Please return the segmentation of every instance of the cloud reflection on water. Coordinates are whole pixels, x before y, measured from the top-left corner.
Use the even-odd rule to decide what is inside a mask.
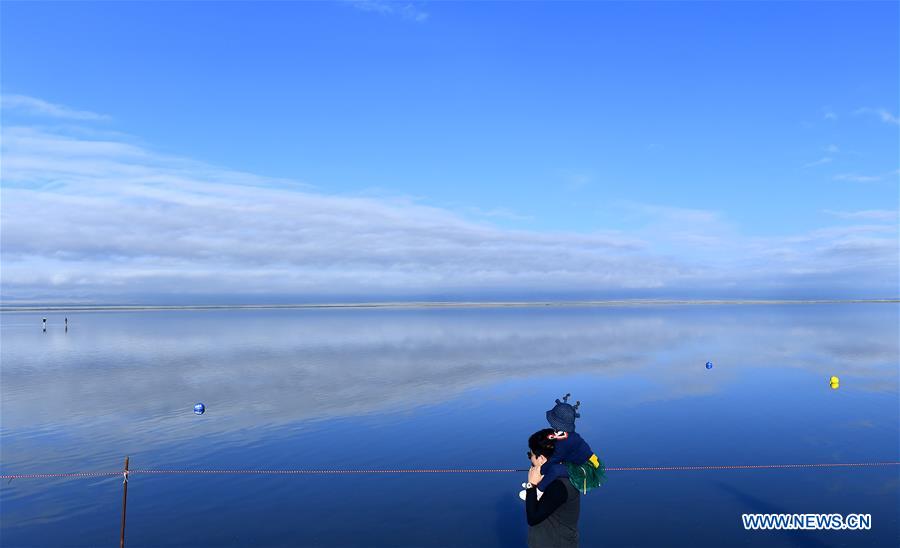
[[[557,378],[624,379],[636,389],[615,396],[622,406],[713,395],[775,368],[813,371],[824,379],[836,372],[843,377],[842,388],[896,394],[898,352],[896,307],[892,305],[828,305],[817,307],[740,307],[608,309],[542,309],[147,312],[71,314],[69,333],[62,332],[55,317],[47,334],[26,325],[39,325],[39,314],[3,314],[2,420],[4,465],[27,465],[34,446],[58,447],[57,438],[76,443],[87,461],[136,436],[142,443],[172,445],[196,438],[199,423],[189,411],[195,401],[204,401],[210,409],[202,424],[202,435],[232,435],[245,439],[261,439],[285,425],[300,427],[321,420],[402,411],[447,402],[470,390],[528,379]],[[709,358],[716,363],[713,372],[693,375]]]
[[[840,372],[860,378],[863,389],[896,392],[898,351],[895,305],[856,306],[846,314],[817,314],[826,308],[743,308],[611,310],[313,311],[243,311],[86,314],[70,318],[72,331],[65,335],[9,327],[3,330],[3,428],[8,432],[67,422],[119,420],[123,413],[129,416],[130,427],[150,426],[180,413],[196,399],[214,400],[214,413],[237,420],[283,423],[340,415],[351,416],[447,400],[470,388],[512,379],[553,375],[641,375],[670,397],[711,392],[745,368],[787,367]],[[690,384],[671,382],[708,358],[717,363],[716,375],[704,375]],[[19,321],[31,315],[6,315],[2,319]]]

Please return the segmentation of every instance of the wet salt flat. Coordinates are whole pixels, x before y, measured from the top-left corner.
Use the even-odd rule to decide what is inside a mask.
[[[224,310],[1,313],[0,459],[4,474],[118,470],[127,454],[138,469],[457,468],[524,468],[527,436],[545,425],[544,412],[567,391],[582,402],[578,429],[606,464],[612,467],[900,461],[898,304],[819,304],[809,305],[406,309]],[[135,476],[129,484],[127,546],[523,546],[526,526],[518,491],[525,474],[502,473],[469,475],[221,476]],[[633,472],[609,472],[607,484],[582,499],[582,546],[894,546],[899,533],[900,487],[897,467],[880,468]],[[0,540],[3,546],[98,546],[118,542],[122,477],[83,479],[19,479],[0,485]],[[744,531],[741,513],[821,513],[871,513],[871,531]],[[838,391],[828,386],[832,374],[841,377]],[[191,410],[201,400],[207,409],[201,417]]]

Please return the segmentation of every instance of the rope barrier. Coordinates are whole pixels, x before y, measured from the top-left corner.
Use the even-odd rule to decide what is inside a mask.
[[[717,470],[758,469],[785,469],[808,468],[828,468],[851,467],[863,467],[896,466],[900,465],[900,461],[886,461],[884,462],[850,463],[820,463],[798,464],[777,464],[755,465],[721,465],[699,466],[667,466],[645,467],[607,467],[606,471],[684,471]]]
[[[443,469],[273,469],[269,470],[261,469],[193,469],[171,470],[135,469],[127,470],[126,480],[131,476],[144,474],[153,475],[272,475],[307,475],[374,474],[406,474],[499,473],[527,472],[529,469],[462,469],[447,468]],[[878,462],[832,463],[782,464],[742,465],[669,466],[619,467],[606,467],[607,471],[625,472],[640,471],[697,471],[730,470],[791,469],[814,468],[847,468],[900,466],[900,461],[881,461]],[[69,478],[102,477],[123,476],[123,471],[109,472],[41,473],[33,474],[0,474],[0,479]]]
[[[26,474],[20,474],[0,475],[0,479],[22,479],[45,478],[85,477],[121,476],[123,472],[77,472],[75,473],[48,473]]]

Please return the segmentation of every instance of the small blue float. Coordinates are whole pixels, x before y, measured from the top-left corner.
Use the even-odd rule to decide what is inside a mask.
[[[197,403],[193,408],[194,413],[198,415],[202,415],[205,411],[205,405],[201,402],[202,403]]]
[[[706,367],[706,369],[712,369],[713,365],[714,364],[710,361],[707,361],[705,365]]]

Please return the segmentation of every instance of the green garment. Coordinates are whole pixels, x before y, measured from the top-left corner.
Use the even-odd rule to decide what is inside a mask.
[[[585,494],[603,484],[606,480],[605,467],[601,460],[598,467],[594,467],[592,463],[589,461],[581,465],[576,465],[569,463],[565,463],[568,470],[570,480],[573,486],[583,494]]]

